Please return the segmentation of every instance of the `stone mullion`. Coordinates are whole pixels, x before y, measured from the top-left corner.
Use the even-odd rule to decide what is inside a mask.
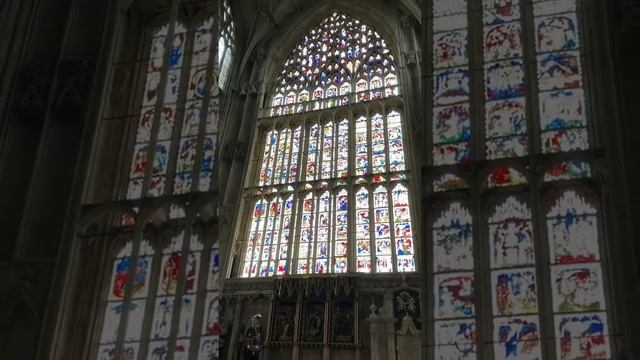
[[[297,202],[295,204],[295,208],[298,209],[297,214],[294,210],[295,218],[292,218],[292,224],[295,224],[291,227],[296,230],[293,232],[292,237],[290,253],[290,262],[291,266],[288,272],[293,275],[297,274],[297,270],[300,241],[301,228],[303,209],[306,191],[298,191],[296,194],[297,198]],[[293,220],[295,219],[295,223]]]
[[[271,231],[271,245],[264,245],[269,247],[269,253],[266,261],[267,267],[267,273],[265,277],[269,277],[269,265],[271,261],[271,253],[275,245],[277,256],[277,251],[279,240],[280,233],[278,231],[278,238],[276,239],[274,235],[275,228],[281,228],[282,221],[284,210],[284,202],[282,198],[282,194],[277,194],[273,199],[277,205],[280,209],[280,215],[276,214],[273,218],[273,223],[271,229],[267,229],[267,231]],[[277,268],[277,261],[274,257],[275,264],[274,271],[274,276]],[[278,217],[280,223],[278,225]],[[269,210],[271,206],[270,203]],[[280,201],[276,200],[280,199]]]
[[[356,207],[355,194],[357,190],[355,183],[355,141],[347,141],[347,177],[348,181],[347,196],[348,201],[347,210],[347,258],[348,273],[357,273],[357,247],[355,226],[356,214]],[[348,126],[347,132],[348,140],[355,140],[355,114],[349,105],[346,118]]]
[[[335,261],[336,257],[335,253],[336,237],[337,222],[336,221],[337,212],[336,208],[337,204],[337,196],[339,192],[339,189],[334,189],[336,190],[330,192],[330,196],[328,218],[328,237],[327,252],[328,250],[327,259],[327,273],[336,273]]]
[[[265,244],[265,236],[268,226],[267,227],[270,217],[270,209],[271,201],[265,196],[261,197],[265,202],[266,207],[265,211],[264,224],[262,224],[262,230],[260,231],[261,235],[261,240],[259,245],[260,249],[258,253],[258,259],[256,262],[257,266],[256,273],[256,277],[260,278],[260,269],[263,261],[262,258],[262,254],[264,250]],[[253,247],[253,254],[257,253],[256,252],[256,246]],[[251,274],[251,267],[249,277],[253,277]],[[252,268],[254,261],[252,257]]]
[[[536,273],[539,292],[538,297],[539,323],[539,333],[541,345],[541,353],[544,358],[549,359],[555,359],[554,319],[552,299],[552,285],[550,279],[550,268],[551,262],[549,250],[549,240],[546,234],[546,215],[543,203],[543,194],[541,190],[537,185],[539,179],[535,178],[530,183],[529,188],[531,192],[530,197],[531,221],[534,237],[534,250],[536,262]]]
[[[209,280],[212,259],[211,255],[214,247],[214,243],[206,244],[204,231],[202,231],[202,243],[206,246],[203,246],[202,256],[204,260],[200,262],[201,264],[198,274],[198,280],[196,286],[196,301],[194,309],[194,316],[192,334],[190,341],[191,343],[189,350],[189,360],[198,360],[198,356],[200,348],[200,340],[202,336],[202,328],[203,320],[206,316],[206,300],[208,294],[217,291],[208,289],[207,287]]]
[[[205,88],[205,95],[202,101],[202,107],[200,113],[199,130],[198,128],[196,155],[192,177],[191,191],[200,191],[199,186],[202,174],[201,170],[204,153],[204,140],[207,134],[206,129],[210,111],[210,107],[214,104],[212,92],[219,89],[212,89],[213,86],[218,86],[217,81],[215,83],[212,81],[214,72],[217,67],[217,39],[214,34],[218,34],[217,25],[220,23],[216,17],[217,11],[211,17],[213,18],[211,32],[212,39],[209,48],[209,56],[207,66]],[[211,177],[215,176],[216,165],[215,156],[216,152],[214,147],[214,163]],[[219,134],[220,123],[219,106],[218,102],[217,116],[218,126],[217,134]],[[220,140],[216,134],[216,148]],[[209,17],[204,16],[204,22]],[[205,9],[208,7],[205,4]],[[195,39],[195,35],[192,37]]]
[[[154,117],[150,134],[150,139],[148,143],[146,166],[144,173],[144,177],[141,194],[141,197],[146,197],[149,189],[151,178],[153,175],[153,165],[155,157],[155,145],[156,147],[160,122],[166,89],[167,78],[170,70],[169,62],[172,44],[175,34],[175,28],[178,16],[179,4],[180,0],[171,0],[171,4],[170,17],[167,35],[165,39],[165,45],[162,70],[161,71],[161,78],[158,87],[158,95],[155,106]]]
[[[299,192],[294,192],[291,196],[293,200],[290,218],[289,233],[289,240],[287,248],[287,257],[286,262],[285,275],[289,275],[294,274],[293,269],[295,260],[294,256],[294,252],[297,248],[296,246],[297,242],[298,230],[298,222],[296,221],[298,210],[297,212],[300,202]]]
[[[533,10],[531,1],[520,0],[521,17],[520,21],[522,28],[521,34],[523,55],[523,62],[525,66],[525,85],[528,92],[525,94],[526,102],[525,112],[526,116],[529,158],[529,162],[534,170],[537,165],[535,159],[535,155],[541,153],[542,148],[541,143],[541,134],[539,104],[539,93],[537,77],[537,65],[535,45],[535,32]]]
[[[491,359],[493,339],[492,330],[491,292],[485,295],[484,290],[491,287],[491,274],[484,271],[484,261],[489,254],[486,248],[487,241],[484,235],[483,209],[484,203],[480,193],[479,183],[475,183],[471,190],[469,208],[472,218],[473,254],[476,336],[477,355],[479,360]],[[470,142],[470,148],[473,154],[471,159],[478,160],[486,158],[485,137],[485,117],[484,113],[485,95],[484,81],[486,76],[484,71],[483,26],[482,14],[483,8],[482,0],[469,0],[468,9],[469,62],[470,74],[470,91],[471,95],[469,100],[471,115],[471,126],[472,132]]]
[[[178,98],[176,104],[176,110],[174,122],[174,127],[172,131],[170,150],[167,166],[164,194],[172,194],[180,148],[180,144],[182,139],[182,129],[185,121],[186,103],[188,100],[188,86],[191,76],[191,72],[194,68],[191,63],[195,36],[195,32],[197,29],[192,26],[187,28],[186,39],[183,63],[181,67],[181,74]],[[195,158],[194,160],[194,168],[195,166]]]
[[[474,286],[476,334],[477,354],[479,359],[491,359],[492,347],[493,342],[492,335],[492,311],[491,292],[485,293],[485,289],[491,288],[491,273],[485,273],[485,259],[489,255],[485,248],[488,243],[483,231],[484,225],[482,214],[484,203],[480,197],[476,189],[472,189],[471,200],[469,207],[472,217],[473,250]]]
[[[604,113],[601,109],[606,107],[604,100],[607,96],[601,96],[602,91],[597,88],[596,70],[593,68],[602,67],[602,56],[597,55],[607,53],[604,49],[598,51],[598,42],[595,37],[590,35],[590,27],[586,26],[588,24],[598,24],[598,19],[594,19],[592,13],[596,11],[595,7],[597,2],[593,3],[589,1],[581,0],[576,0],[576,6],[575,13],[577,21],[577,28],[579,39],[579,46],[576,50],[579,54],[578,59],[582,81],[582,86],[577,89],[583,91],[584,97],[586,125],[584,127],[587,132],[587,136],[589,148],[603,147],[606,143],[601,134],[608,134],[603,125],[604,122],[599,120],[610,117],[610,113]],[[603,32],[608,32],[605,25]]]
[[[183,224],[175,224],[173,230],[174,234],[180,234],[181,232],[184,234],[181,252],[182,259],[178,274],[179,274],[178,281],[176,285],[176,292],[174,295],[174,303],[171,324],[171,328],[167,342],[168,356],[167,360],[172,360],[175,353],[175,348],[182,307],[182,302],[183,298],[186,294],[185,290],[186,268],[190,251],[191,235],[191,226],[186,225],[192,223],[190,218]]]
[[[468,60],[470,95],[468,100],[471,117],[471,136],[469,142],[469,148],[471,152],[471,159],[476,160],[483,159],[485,154],[484,142],[484,112],[483,114],[485,96],[484,95],[484,71],[483,40],[482,11],[482,0],[468,0],[468,11],[467,15],[468,19]]]
[[[274,224],[274,231],[277,226],[278,235],[277,239],[274,237],[271,245],[272,249],[275,249],[274,266],[274,276],[276,276],[278,272],[278,268],[280,259],[280,249],[282,245],[283,236],[283,232],[285,213],[286,203],[289,197],[285,194],[280,193],[278,196],[280,197],[281,201],[279,204],[280,208],[280,216],[279,224]],[[271,259],[271,253],[270,256]]]

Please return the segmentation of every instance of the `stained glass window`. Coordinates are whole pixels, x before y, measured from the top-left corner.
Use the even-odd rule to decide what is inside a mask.
[[[210,249],[209,256],[205,256],[205,249],[200,232],[192,227],[187,234],[185,230],[173,231],[167,242],[146,238],[140,241],[129,241],[117,247],[112,260],[113,267],[109,275],[108,290],[104,303],[97,359],[115,359],[118,352],[125,358],[147,358],[152,359],[173,353],[175,358],[188,359],[190,349],[198,349],[197,338],[200,333],[201,342],[209,341],[217,343],[220,330],[218,315],[218,292],[217,279],[219,271],[219,253],[216,244]],[[204,306],[205,318],[202,331],[194,328],[196,311]],[[205,293],[198,289],[206,289],[206,301],[199,305],[197,295]],[[200,269],[203,263],[208,263],[209,270],[202,279],[199,275],[205,273]],[[145,327],[146,322],[151,326]]]
[[[221,18],[218,42],[218,53],[219,75],[219,82],[218,82],[220,89],[225,89],[229,78],[232,64],[234,60],[235,38],[235,24],[233,20],[229,0],[222,0]]]
[[[553,310],[555,314],[555,332],[558,358],[577,358],[590,356],[594,358],[610,358],[610,343],[608,335],[607,315],[603,312],[606,308],[604,296],[604,279],[600,261],[598,211],[583,195],[571,190],[560,194],[554,201],[547,214],[547,226],[551,265],[551,278],[553,302]]]
[[[585,39],[580,37],[582,2],[575,0],[433,0],[427,2],[429,28],[427,46],[430,50],[427,82],[429,131],[432,155],[426,173],[429,178],[435,216],[427,220],[431,227],[434,295],[434,353],[438,359],[472,359],[492,353],[494,359],[537,359],[542,358],[544,338],[555,338],[557,359],[611,358],[605,298],[606,283],[601,262],[598,203],[576,190],[594,179],[595,163],[589,151],[591,144],[584,62]],[[564,190],[541,209],[546,190],[556,187]],[[483,339],[492,338],[490,349],[475,339],[476,325]],[[476,301],[473,295],[480,292],[487,295],[486,301]],[[540,309],[553,309],[553,317],[539,314]],[[472,219],[483,226],[472,229]]]
[[[140,115],[136,133],[126,197],[132,199],[148,196],[157,197],[173,193],[181,194],[193,191],[209,191],[211,184],[218,119],[217,99],[213,99],[209,89],[215,88],[214,64],[211,60],[216,47],[212,43],[215,20],[211,17],[197,23],[196,27],[189,32],[187,25],[180,22],[164,25],[152,31],[143,96],[140,106]]]
[[[254,155],[254,173],[248,194],[249,220],[242,224],[246,238],[238,273],[239,277],[262,277],[303,274],[394,272],[411,272],[417,270],[415,237],[416,231],[412,224],[401,102],[397,71],[394,57],[385,40],[367,24],[343,14],[334,13],[312,29],[292,51],[275,83],[271,99],[261,117]],[[335,108],[336,112],[330,115],[317,110]],[[383,108],[381,98],[391,101]],[[346,106],[357,106],[351,113]],[[317,117],[304,115],[315,112]]]
[[[316,110],[399,95],[398,76],[394,57],[386,42],[375,30],[360,21],[341,14],[336,13],[323,20],[321,24],[311,30],[294,50],[285,63],[277,82],[269,114],[275,116]]]
[[[539,148],[544,154],[589,149],[589,141],[581,59],[581,47],[576,0],[550,1],[536,0],[531,3],[518,1],[482,0],[482,49],[484,114],[474,114],[478,121],[484,117],[485,159],[522,157],[529,153],[531,139],[528,130],[535,126],[540,128]],[[468,52],[473,38],[468,32],[468,23],[476,19],[477,14],[468,12],[469,2],[460,0],[451,2],[434,1],[432,10],[433,48],[433,164],[438,165],[463,163],[471,158],[470,144],[472,123],[470,103],[476,98],[472,85],[473,77],[469,76],[470,60]],[[522,13],[532,10],[534,31],[532,43],[527,43],[525,29],[530,26],[523,21]],[[536,112],[530,110],[525,89],[537,88]],[[534,61],[525,61],[526,46],[535,52]],[[528,79],[529,66],[538,74],[536,78]],[[539,120],[531,123],[526,116],[534,113]],[[475,154],[478,159],[483,154]]]
[[[495,344],[494,359],[536,359],[541,356],[540,333],[538,315],[538,287],[536,278],[534,241],[530,210],[526,204],[511,196],[495,207],[495,211],[488,220],[491,279],[491,287],[494,321],[494,338]]]
[[[588,149],[589,145],[581,63],[581,47],[575,1],[544,1],[536,0],[533,5],[534,22],[536,43],[538,83],[539,92],[538,97],[539,105],[542,151],[548,153]]]
[[[448,359],[453,358],[475,358],[477,352],[475,311],[476,305],[473,248],[473,240],[472,217],[464,203],[455,202],[448,205],[440,214],[433,225],[432,234],[434,253],[433,258],[434,286],[434,332],[436,344],[436,358]]]
[[[522,156],[528,154],[528,142],[526,118],[525,83],[525,68],[523,59],[522,30],[519,1],[501,2],[493,0],[484,0],[483,5],[483,38],[484,60],[485,117],[486,155],[488,159],[506,158]]]

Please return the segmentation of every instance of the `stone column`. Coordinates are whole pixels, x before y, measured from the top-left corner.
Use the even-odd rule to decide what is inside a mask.
[[[396,358],[395,349],[395,333],[394,324],[395,320],[392,315],[391,303],[386,300],[378,315],[376,306],[372,304],[370,308],[371,309],[371,313],[368,319],[366,320],[370,327],[371,360],[390,360]]]

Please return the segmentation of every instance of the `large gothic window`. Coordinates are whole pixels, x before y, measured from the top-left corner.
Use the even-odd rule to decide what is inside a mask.
[[[207,4],[181,5],[175,0],[173,5],[179,15],[166,16],[150,25],[144,32],[138,77],[142,88],[132,106],[132,113],[137,113],[135,132],[127,159],[128,179],[126,186],[126,201],[119,200],[118,209],[123,209],[115,221],[109,220],[108,231],[118,234],[102,247],[108,252],[107,266],[97,279],[104,284],[91,337],[91,355],[82,358],[113,359],[163,359],[214,358],[218,351],[220,333],[218,279],[219,264],[218,245],[213,240],[210,224],[201,218],[203,208],[215,201],[209,197],[205,206],[195,207],[199,193],[211,190],[218,122],[216,51],[216,18]],[[143,198],[159,198],[150,203]]]
[[[581,1],[577,0],[433,0],[428,2],[430,10],[428,48],[432,49],[431,76],[428,81],[431,154],[429,172],[432,183],[429,223],[430,233],[434,308],[429,317],[433,319],[433,356],[438,359],[473,359],[485,356],[495,359],[609,359],[611,355],[608,321],[605,270],[600,262],[603,249],[601,206],[593,185],[593,138],[587,84],[580,28]]]
[[[416,271],[416,248],[408,184],[409,176],[405,151],[407,147],[403,126],[403,109],[395,57],[385,40],[369,25],[343,14],[334,13],[310,30],[285,61],[258,124],[256,144],[248,175],[245,204],[245,219],[239,226],[244,247],[236,269],[238,277],[264,277],[301,274],[409,272]]]

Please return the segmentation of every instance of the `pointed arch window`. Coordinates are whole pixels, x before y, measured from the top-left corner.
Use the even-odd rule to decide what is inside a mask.
[[[333,13],[308,32],[287,58],[260,119],[252,167],[249,172],[246,203],[248,220],[239,222],[244,247],[236,269],[238,277],[265,277],[281,275],[325,274],[333,273],[410,272],[417,270],[415,237],[417,232],[413,225],[403,127],[402,102],[395,59],[385,40],[367,24],[343,14]],[[271,206],[286,198],[288,214],[270,213]],[[271,230],[283,215],[287,227],[279,231]],[[321,112],[331,108],[336,112]],[[274,246],[277,233],[278,247]]]

